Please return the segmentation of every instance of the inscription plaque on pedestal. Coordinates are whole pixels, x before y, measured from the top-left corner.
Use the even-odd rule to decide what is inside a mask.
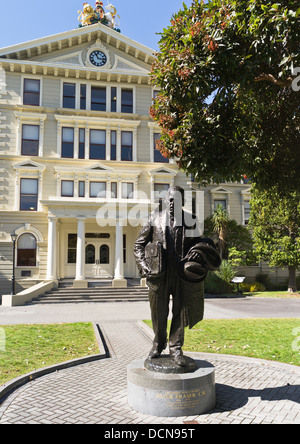
[[[135,410],[148,415],[164,417],[191,416],[206,413],[214,408],[216,403],[215,384],[215,370],[213,365],[205,361],[196,360],[196,369],[192,372],[188,373],[166,374],[154,371],[147,370],[144,365],[144,361],[140,360],[131,363],[127,368],[128,392],[128,404]]]

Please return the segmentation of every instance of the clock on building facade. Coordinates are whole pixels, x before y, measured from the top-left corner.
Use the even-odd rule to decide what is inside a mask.
[[[103,51],[98,50],[93,50],[89,56],[89,59],[92,64],[97,67],[101,67],[105,65],[107,62],[107,57]]]

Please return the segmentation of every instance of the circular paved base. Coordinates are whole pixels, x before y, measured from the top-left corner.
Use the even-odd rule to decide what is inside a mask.
[[[127,399],[130,406],[141,413],[154,416],[167,417],[173,417],[199,415],[208,412],[214,408],[216,403],[215,384],[215,370],[213,365],[205,361],[196,361],[196,369],[193,373],[177,374],[167,374],[145,369],[143,360],[137,360],[128,365],[127,370]]]

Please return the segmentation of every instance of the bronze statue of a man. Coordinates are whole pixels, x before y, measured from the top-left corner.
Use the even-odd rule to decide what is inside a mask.
[[[184,342],[184,330],[186,326],[192,327],[203,319],[204,309],[204,287],[203,283],[208,270],[213,270],[219,267],[221,259],[211,239],[201,237],[197,232],[195,225],[195,217],[183,210],[184,200],[184,190],[179,187],[171,187],[168,191],[166,198],[166,209],[162,211],[151,214],[147,224],[143,228],[136,242],[134,251],[136,260],[141,276],[147,278],[147,284],[149,288],[149,296],[152,320],[155,337],[148,359],[158,358],[167,346],[167,324],[170,298],[172,294],[172,320],[169,338],[169,347],[170,355],[175,363],[180,366],[185,366],[185,360],[183,356],[182,349]]]

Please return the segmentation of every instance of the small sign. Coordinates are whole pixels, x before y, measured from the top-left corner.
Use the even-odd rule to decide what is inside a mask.
[[[231,282],[235,284],[238,284],[243,283],[246,277],[235,277]]]

